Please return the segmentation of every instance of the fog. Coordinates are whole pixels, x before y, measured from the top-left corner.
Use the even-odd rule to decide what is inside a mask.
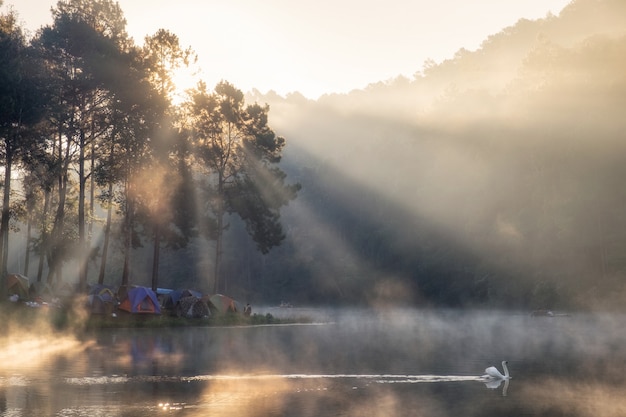
[[[0,353],[6,361],[0,373],[0,414],[18,410],[35,415],[55,415],[63,409],[76,415],[146,415],[157,408],[192,415],[226,411],[244,416],[265,415],[318,415],[323,412],[339,415],[380,416],[390,414],[448,416],[463,415],[544,415],[558,412],[575,416],[617,416],[623,414],[623,347],[625,339],[623,314],[557,314],[551,317],[534,317],[523,311],[397,308],[393,302],[411,287],[392,275],[379,278],[365,308],[284,308],[254,305],[256,313],[300,322],[293,325],[103,329],[93,332],[85,330],[83,304],[78,301],[65,318],[65,331],[55,326],[55,310],[7,306],[0,341]],[[488,365],[500,367],[500,360],[508,360],[512,380],[491,385],[480,377]],[[326,230],[319,236],[326,237],[332,231]]]
[[[476,51],[459,50],[455,56],[441,63],[429,62],[410,79],[400,77],[345,94],[327,95],[314,102],[296,94],[285,96],[255,93],[248,99],[270,103],[270,122],[277,133],[286,137],[288,145],[283,162],[290,176],[304,185],[300,197],[285,211],[289,241],[310,266],[318,260],[314,280],[329,281],[327,290],[341,296],[359,286],[353,282],[371,282],[363,277],[377,275],[375,285],[395,284],[396,292],[414,301],[432,297],[425,275],[466,274],[475,286],[486,282],[486,301],[526,298],[527,304],[590,308],[597,304],[618,306],[624,298],[624,205],[626,201],[622,179],[626,173],[623,111],[626,94],[626,20],[622,1],[574,1],[559,14],[534,21],[522,20],[485,40]],[[382,236],[396,261],[375,262],[381,248],[368,252],[367,242]],[[448,268],[423,266],[438,256],[448,257]],[[462,279],[449,279],[450,287]]]
[[[381,308],[285,309],[270,307],[258,309],[284,318],[303,315],[316,320],[309,324],[261,326],[108,329],[77,337],[50,337],[40,328],[21,332],[24,342],[15,339],[10,352],[4,342],[0,352],[9,360],[0,374],[0,411],[53,416],[63,411],[75,415],[146,415],[160,410],[190,415],[225,412],[244,416],[267,415],[344,415],[377,416],[393,414],[448,417],[458,415],[528,415],[617,416],[624,412],[623,389],[623,314],[577,314],[549,317],[532,317],[526,314],[488,310],[416,309]],[[500,360],[507,360],[512,380],[492,383],[481,378],[485,368],[494,365],[501,369]]]
[[[621,316],[597,315],[550,318],[534,318],[524,315],[480,311],[387,309],[377,311],[352,309],[298,311],[290,314],[308,313],[331,323],[312,326],[276,327],[234,332],[214,333],[211,354],[219,358],[212,373],[202,378],[210,383],[199,396],[215,410],[235,410],[242,415],[314,415],[321,413],[375,416],[393,414],[446,416],[461,415],[553,415],[560,413],[576,416],[616,416],[625,409],[618,389],[624,381],[619,364],[622,355],[618,348],[623,342]],[[501,383],[489,388],[480,378],[485,366],[496,365],[500,368],[500,358],[508,360],[512,378],[505,389]]]
[[[287,238],[267,255],[260,255],[237,216],[228,217],[220,272],[228,283],[224,291],[239,300],[256,304],[289,301],[299,305],[369,305],[377,308],[390,305],[497,307],[563,310],[621,308],[625,296],[626,194],[621,180],[626,175],[623,109],[626,101],[626,9],[620,0],[575,0],[557,14],[536,20],[524,19],[486,38],[477,50],[462,49],[441,63],[429,59],[409,77],[400,76],[343,94],[330,94],[313,101],[296,92],[285,96],[254,91],[247,94],[246,103],[268,103],[270,127],[287,141],[280,167],[287,173],[286,183],[303,185],[296,199],[281,209],[281,222]],[[184,248],[162,247],[159,287],[193,287],[206,292],[213,277],[214,240],[197,237]],[[133,249],[131,285],[151,285],[152,245],[145,241],[143,248]],[[154,169],[139,176],[143,192],[176,188],[168,172]],[[123,262],[119,242],[113,242],[104,282],[119,285]],[[25,230],[20,236],[11,236],[10,270],[23,271]],[[89,283],[94,281],[100,255],[95,248],[89,261]],[[74,263],[68,264],[65,280],[74,282],[78,274]],[[168,217],[168,207],[152,206],[150,210]],[[94,223],[93,241],[98,242],[101,227]],[[397,54],[415,53],[404,46]],[[37,261],[30,257],[31,275]],[[104,212],[95,213],[102,221]]]

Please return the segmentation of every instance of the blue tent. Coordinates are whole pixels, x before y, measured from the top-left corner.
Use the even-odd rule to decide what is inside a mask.
[[[163,308],[171,310],[175,309],[175,308],[179,301],[183,298],[192,296],[201,299],[203,294],[201,292],[189,289],[185,289],[183,290],[175,290],[166,295],[162,303]]]
[[[96,295],[101,297],[103,301],[110,302],[115,302],[116,296],[113,287],[100,284],[95,284],[90,288],[89,295]]]
[[[92,294],[88,296],[87,306],[88,310],[91,314],[111,314],[114,310],[114,303],[110,300],[105,300],[102,295]]]
[[[144,287],[135,287],[128,290],[127,297],[122,302],[119,307],[119,309],[133,313],[154,314],[160,314],[161,312],[160,306],[155,293],[150,288]]]

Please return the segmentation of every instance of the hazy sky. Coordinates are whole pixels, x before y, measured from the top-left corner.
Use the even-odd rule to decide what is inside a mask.
[[[254,87],[264,93],[271,89],[281,94],[298,91],[311,99],[325,93],[346,92],[374,82],[387,80],[401,74],[410,77],[421,69],[424,61],[430,57],[438,62],[451,57],[460,48],[475,50],[484,39],[523,18],[533,19],[545,17],[549,11],[557,15],[570,0],[320,0],[313,1],[265,0],[119,0],[127,21],[128,32],[141,45],[144,36],[164,27],[178,35],[183,46],[191,46],[198,54],[203,79],[212,87],[223,78],[246,92]],[[13,5],[28,29],[33,30],[51,22],[50,9],[57,0],[4,0],[4,6]]]

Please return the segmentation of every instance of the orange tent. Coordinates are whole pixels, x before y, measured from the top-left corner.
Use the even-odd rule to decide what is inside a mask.
[[[223,314],[229,312],[237,312],[237,308],[235,300],[227,296],[220,294],[216,294],[209,297],[210,306],[213,306],[215,310]]]
[[[119,309],[132,313],[151,314],[161,314],[160,306],[155,293],[150,288],[144,287],[135,287],[128,290],[127,296],[119,306]]]

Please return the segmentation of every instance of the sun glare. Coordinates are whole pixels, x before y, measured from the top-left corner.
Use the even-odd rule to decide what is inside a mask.
[[[176,104],[183,102],[186,98],[188,90],[194,88],[200,80],[201,72],[198,68],[192,66],[180,68],[174,71],[172,76],[172,80],[174,84],[174,90],[172,94],[172,101]]]

